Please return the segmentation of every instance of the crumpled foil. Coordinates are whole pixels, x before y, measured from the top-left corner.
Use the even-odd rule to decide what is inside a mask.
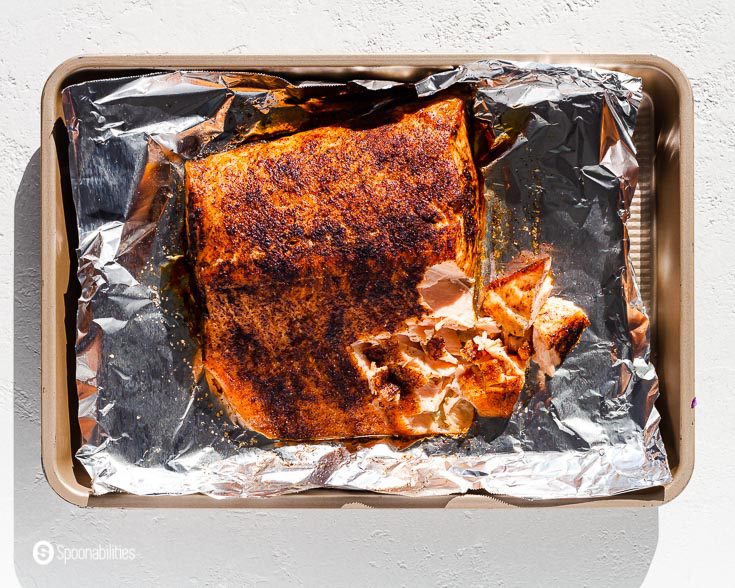
[[[77,314],[76,371],[82,444],[76,455],[91,475],[94,493],[124,491],[140,495],[203,493],[216,497],[267,496],[326,487],[411,495],[438,495],[480,490],[493,494],[533,499],[598,497],[664,484],[671,480],[655,407],[659,384],[650,356],[649,324],[628,255],[627,218],[638,170],[631,138],[642,93],[641,80],[619,73],[549,65],[482,61],[428,74],[414,82],[358,79],[343,82],[293,81],[257,73],[183,71],[83,83],[64,89],[63,104],[70,141],[70,170],[79,231],[78,274],[81,290]],[[473,117],[475,156],[482,174],[487,205],[486,280],[521,250],[547,250],[552,254],[556,293],[585,308],[592,324],[553,378],[546,379],[533,364],[511,420],[478,419],[465,439],[428,438],[407,447],[389,441],[357,442],[277,443],[234,424],[197,370],[198,346],[191,319],[194,305],[182,260],[185,253],[183,161],[253,140],[266,139],[447,91],[466,94]]]

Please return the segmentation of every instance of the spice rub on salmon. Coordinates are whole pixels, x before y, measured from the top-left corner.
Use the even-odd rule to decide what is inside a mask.
[[[273,439],[311,440],[382,436],[460,435],[466,433],[476,416],[510,418],[525,382],[525,372],[533,358],[549,376],[576,343],[589,322],[583,310],[551,295],[550,256],[523,253],[479,292],[479,315],[475,307],[475,279],[484,212],[468,136],[463,102],[454,97],[396,110],[371,126],[328,126],[272,141],[254,144],[186,163],[187,225],[197,284],[204,301],[203,362],[210,385],[222,396],[235,420]]]
[[[318,128],[268,142],[256,143],[186,163],[187,223],[196,281],[204,300],[203,361],[209,380],[243,424],[271,438],[298,440],[397,435],[461,434],[473,419],[472,407],[455,394],[446,394],[428,403],[422,398],[437,381],[419,368],[393,368],[382,376],[381,394],[376,393],[352,346],[355,342],[403,330],[408,320],[420,321],[427,311],[418,289],[428,268],[448,261],[469,277],[475,273],[483,210],[467,130],[465,108],[460,98],[450,98],[398,109],[372,126],[337,125]],[[429,405],[448,417],[421,418]]]

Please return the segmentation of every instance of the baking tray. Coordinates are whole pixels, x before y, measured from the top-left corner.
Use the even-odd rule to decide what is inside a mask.
[[[688,483],[694,467],[694,409],[693,142],[693,99],[689,81],[675,65],[661,58],[647,55],[579,54],[503,54],[481,55],[458,54],[450,55],[328,56],[225,56],[156,55],[82,56],[65,61],[50,75],[43,90],[41,108],[41,339],[41,428],[42,464],[48,482],[59,496],[78,506],[120,507],[358,508],[362,507],[443,508],[504,508],[524,506],[585,507],[659,506],[680,494]],[[656,404],[661,414],[661,430],[672,471],[673,481],[665,486],[598,499],[530,501],[478,493],[435,497],[405,497],[353,491],[317,490],[277,497],[217,499],[202,495],[180,496],[137,496],[121,493],[92,496],[89,477],[73,456],[80,443],[74,372],[75,309],[79,291],[76,279],[76,227],[68,174],[68,143],[61,107],[61,89],[71,84],[95,79],[183,69],[262,71],[290,77],[317,79],[384,78],[407,80],[478,59],[502,59],[592,66],[620,71],[643,78],[645,94],[635,135],[641,165],[639,186],[630,215],[631,255],[639,277],[643,298],[649,308],[653,333],[653,357],[660,379],[661,395]]]

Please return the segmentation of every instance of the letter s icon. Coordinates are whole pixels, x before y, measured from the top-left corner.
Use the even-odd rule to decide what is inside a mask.
[[[37,564],[42,565],[47,565],[54,559],[54,549],[52,544],[45,540],[39,540],[33,547],[33,557]]]

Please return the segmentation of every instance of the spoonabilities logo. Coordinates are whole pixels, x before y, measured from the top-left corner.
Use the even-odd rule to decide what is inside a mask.
[[[54,558],[54,548],[52,544],[45,540],[39,540],[33,547],[32,554],[33,552],[33,557],[37,564],[42,565],[48,565]]]
[[[135,548],[111,544],[100,544],[90,547],[70,547],[60,543],[53,544],[45,540],[40,540],[33,547],[33,558],[37,564],[45,566],[55,559],[65,564],[70,561],[107,561],[112,560],[133,561],[137,556]]]

